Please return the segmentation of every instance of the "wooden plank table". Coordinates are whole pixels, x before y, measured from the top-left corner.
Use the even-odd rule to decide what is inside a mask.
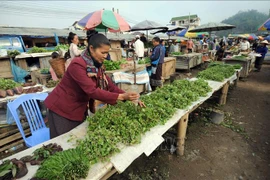
[[[172,127],[176,124],[178,128],[177,139],[177,153],[183,156],[184,152],[184,147],[189,113],[191,112],[212,96],[214,92],[224,88],[230,82],[238,79],[236,74],[222,82],[207,81],[209,85],[212,89],[212,91],[208,93],[206,97],[202,97],[197,101],[192,103],[187,109],[183,110],[177,110],[175,114],[163,125],[158,125],[152,128],[144,134],[142,136],[141,142],[138,144],[130,146],[122,145],[124,144],[119,145],[120,152],[116,154],[111,157],[109,162],[99,162],[91,166],[91,168],[86,179],[107,179],[116,172],[122,173],[131,163],[143,153],[148,156],[164,141],[162,135]],[[64,150],[76,147],[76,140],[81,139],[85,137],[87,132],[88,122],[85,122],[80,125],[69,132],[48,141],[42,144],[56,143],[62,146]],[[16,154],[5,159],[15,158],[19,159],[24,156],[32,154],[34,150],[41,147],[43,145],[41,144],[23,151]],[[28,179],[32,177],[35,173],[39,166],[32,166],[27,162],[28,174],[20,179]],[[74,141],[70,141],[71,136],[75,139]],[[189,80],[196,80],[196,78],[192,78],[194,79]]]
[[[202,53],[190,53],[188,54],[181,55],[177,56],[175,55],[172,57],[176,57],[176,69],[182,69],[190,71],[190,69],[198,65],[202,64]]]

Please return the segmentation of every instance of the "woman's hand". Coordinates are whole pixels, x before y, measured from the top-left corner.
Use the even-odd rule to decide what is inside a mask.
[[[120,94],[119,93],[118,100],[127,100],[131,101],[138,100],[140,96],[138,93],[132,92],[126,92],[128,93]]]
[[[139,99],[138,104],[141,108],[142,107],[146,107],[146,106],[143,101],[140,101]]]

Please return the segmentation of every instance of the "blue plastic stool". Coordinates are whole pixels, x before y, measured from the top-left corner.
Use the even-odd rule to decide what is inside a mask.
[[[22,95],[13,101],[8,103],[7,105],[14,119],[23,138],[25,142],[27,147],[32,147],[39,144],[49,140],[50,138],[49,128],[46,127],[37,102],[38,100],[43,101],[45,100],[48,95],[48,93],[44,93],[36,94],[38,93],[34,93],[32,94],[28,94]],[[29,124],[31,132],[32,135],[28,137],[25,136],[23,128],[19,117],[17,113],[17,110],[21,105],[26,116],[26,118]]]

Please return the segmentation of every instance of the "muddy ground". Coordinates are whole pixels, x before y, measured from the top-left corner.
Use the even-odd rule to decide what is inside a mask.
[[[248,78],[240,80],[236,88],[230,88],[227,100],[227,104],[223,106],[216,105],[217,99],[214,97],[205,103],[190,115],[184,156],[179,157],[175,153],[171,154],[170,150],[171,142],[165,142],[155,151],[148,157],[143,155],[133,162],[129,168],[123,173],[119,175],[115,175],[109,179],[125,180],[127,179],[140,180],[156,179],[181,180],[194,180],[198,179],[203,180],[262,180],[270,179],[270,83],[270,65],[264,65],[261,72],[251,72]],[[209,117],[209,113],[213,110],[219,110],[225,113],[225,120],[221,125],[216,125],[210,122]],[[174,138],[176,133],[173,129],[164,135],[165,139],[170,140]],[[192,75],[196,74],[197,70],[193,70]]]

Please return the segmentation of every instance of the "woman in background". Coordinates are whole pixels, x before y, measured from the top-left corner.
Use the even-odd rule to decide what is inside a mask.
[[[256,53],[260,54],[262,56],[260,57],[256,57],[255,66],[256,70],[254,71],[258,72],[260,71],[264,60],[266,53],[267,55],[268,47],[267,49],[268,41],[266,40],[263,41],[259,43],[261,44],[256,48]]]
[[[74,33],[70,32],[68,38],[68,42],[70,46],[66,56],[66,58],[68,58],[65,65],[65,66],[66,71],[68,67],[72,60],[76,57],[80,56],[81,52],[78,48],[79,41],[78,36]]]

